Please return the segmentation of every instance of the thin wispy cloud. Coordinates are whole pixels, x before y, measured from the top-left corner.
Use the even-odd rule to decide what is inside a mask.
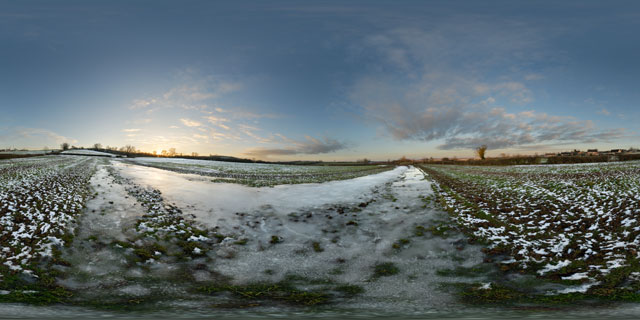
[[[268,113],[257,113],[243,110],[233,109],[227,109],[216,107],[215,111],[222,114],[228,114],[230,118],[239,119],[272,119],[283,118],[283,115]]]
[[[175,148],[182,152],[214,153],[241,156],[244,151],[259,148],[272,159],[362,159],[389,159],[402,156],[471,156],[476,143],[504,148],[505,154],[547,146],[574,148],[622,148],[637,144],[638,94],[634,87],[638,66],[633,30],[640,29],[636,4],[612,6],[604,3],[523,3],[518,5],[408,1],[398,5],[330,0],[319,3],[254,3],[251,7],[233,2],[185,6],[175,3],[162,8],[125,2],[62,4],[48,7],[49,19],[34,11],[35,6],[16,2],[2,13],[0,33],[6,58],[0,64],[5,80],[0,105],[5,106],[0,127],[42,128],[55,134],[33,133],[4,138],[7,145],[53,145],[63,138],[78,138],[77,146],[130,144],[144,151]],[[301,153],[307,145],[328,146],[329,153]],[[242,19],[238,12],[258,12],[264,19]],[[339,149],[342,141],[352,141],[356,147]],[[133,31],[122,35],[114,25]],[[141,15],[147,27],[138,29]],[[174,43],[157,35],[172,35]],[[305,138],[305,134],[320,140],[321,144]],[[216,19],[198,19],[202,16],[216,16]],[[322,21],[321,25],[301,22]]]
[[[41,148],[44,146],[53,146],[57,147],[60,143],[67,142],[73,144],[78,143],[78,140],[73,138],[61,135],[53,131],[47,129],[22,127],[15,127],[13,128],[6,128],[4,129],[0,128],[0,148],[13,148],[18,147]]]
[[[262,147],[250,149],[243,154],[252,157],[263,158],[261,159],[277,156],[302,155],[313,155],[331,153],[348,148],[346,144],[337,140],[329,138],[318,139],[310,136],[305,136],[305,140],[301,141],[297,141],[285,138],[288,143],[287,146],[280,148],[266,148]]]
[[[144,109],[147,113],[151,113],[160,109],[175,108],[179,108],[187,110],[202,110],[213,109],[209,103],[226,95],[243,89],[243,84],[210,75],[204,76],[193,70],[189,69],[189,71],[181,73],[183,75],[176,79],[177,84],[167,90],[163,93],[151,97],[134,99],[129,109]]]
[[[381,125],[394,140],[439,141],[438,149],[447,150],[473,148],[484,143],[492,149],[518,147],[543,143],[581,143],[608,142],[625,137],[625,129],[604,130],[598,129],[593,121],[567,117],[561,117],[534,111],[512,113],[506,112],[505,105],[534,108],[535,96],[526,83],[517,80],[518,75],[505,72],[503,76],[486,80],[481,74],[499,65],[506,69],[511,68],[518,70],[549,56],[543,36],[535,29],[523,24],[513,24],[511,28],[499,28],[485,21],[461,21],[459,25],[443,24],[434,29],[399,28],[365,37],[359,46],[371,49],[387,61],[382,70],[405,71],[406,77],[389,76],[384,73],[375,72],[356,80],[349,93],[350,104],[356,107],[355,111],[370,123]],[[519,78],[528,81],[540,80],[544,78],[542,74],[530,72]],[[608,111],[603,108],[599,113],[607,115]]]
[[[352,94],[352,100],[362,107],[362,112],[370,120],[381,124],[395,140],[438,141],[444,142],[437,148],[446,150],[455,149],[468,149],[484,143],[493,149],[525,146],[531,144],[559,142],[588,143],[616,140],[625,136],[625,129],[601,130],[590,120],[579,120],[573,117],[561,117],[533,111],[526,111],[519,113],[510,113],[498,105],[492,95],[503,96],[505,101],[520,101],[525,104],[529,97],[525,86],[509,84],[488,85],[465,79],[447,79],[447,77],[428,77],[429,80],[405,87],[393,86],[385,82],[361,82]]]
[[[188,119],[183,119],[185,118],[179,120],[186,126],[189,127],[198,127],[202,125],[202,123],[200,122]]]

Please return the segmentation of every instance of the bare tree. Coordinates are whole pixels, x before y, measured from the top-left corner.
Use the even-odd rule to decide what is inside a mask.
[[[196,152],[192,152],[192,156],[194,157],[198,157],[198,153]]]
[[[61,144],[61,149],[64,150],[68,150],[69,148],[69,143],[65,142]]]
[[[176,156],[176,149],[174,148],[169,148],[168,155],[169,157],[173,157]]]
[[[485,158],[485,154],[488,147],[485,145],[483,145],[475,149],[475,152],[481,160],[484,160]]]
[[[102,149],[102,145],[99,143],[95,143],[93,146],[94,149],[97,150]]]
[[[166,157],[168,154],[166,150],[162,150],[161,152],[161,156]]]
[[[119,151],[127,153],[134,153],[136,152],[136,148],[134,146],[130,145],[127,145],[120,148]]]

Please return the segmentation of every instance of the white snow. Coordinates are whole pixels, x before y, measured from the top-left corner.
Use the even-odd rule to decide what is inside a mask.
[[[140,185],[147,185],[159,190],[165,199],[181,208],[190,208],[188,212],[195,215],[197,220],[213,227],[217,224],[218,219],[240,212],[250,212],[267,209],[285,215],[303,208],[311,208],[333,203],[352,203],[365,201],[371,196],[365,196],[375,187],[391,181],[408,170],[406,167],[399,167],[382,173],[345,180],[317,183],[275,186],[258,188],[228,183],[212,183],[206,177],[190,174],[184,174],[148,167],[132,165],[114,161],[114,165],[124,177],[132,178]]]
[[[108,153],[92,150],[80,149],[76,149],[74,150],[68,150],[61,152],[62,154],[73,155],[81,155],[98,156],[102,156],[115,157],[115,155]]]
[[[559,290],[554,293],[558,294],[579,293],[583,293],[587,292],[587,290],[593,286],[597,285],[601,282],[593,282],[591,283],[586,283],[578,286],[566,288],[566,289]]]
[[[550,271],[553,271],[558,270],[571,264],[571,261],[569,260],[563,260],[565,261],[561,261],[554,265],[550,263],[548,264],[542,269],[537,272],[541,275],[542,275]]]
[[[479,288],[479,289],[484,290],[489,290],[491,287],[491,283],[489,282],[487,283],[483,283]]]
[[[588,273],[586,272],[582,272],[584,273],[576,273],[570,276],[566,276],[561,278],[563,280],[580,280],[588,278]]]
[[[43,155],[53,152],[49,150],[17,150],[15,151],[0,151],[0,154],[5,154],[24,155]]]

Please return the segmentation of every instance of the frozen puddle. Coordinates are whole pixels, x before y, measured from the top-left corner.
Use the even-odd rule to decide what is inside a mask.
[[[332,203],[352,203],[366,201],[371,198],[371,188],[382,185],[393,180],[406,171],[407,167],[399,167],[393,170],[381,173],[348,180],[335,181],[324,183],[285,185],[257,188],[229,183],[212,183],[209,178],[197,175],[177,173],[160,169],[114,162],[114,165],[124,177],[132,178],[140,185],[153,187],[161,192],[166,201],[174,203],[185,211],[196,216],[196,220],[210,226],[216,226],[218,219],[228,217],[237,212],[250,212],[268,209],[281,214],[287,214],[303,208],[317,208]]]
[[[126,241],[127,235],[133,234],[136,219],[144,214],[144,210],[135,199],[129,196],[123,186],[115,182],[109,175],[106,169],[107,165],[99,165],[97,170],[90,182],[96,193],[95,197],[87,202],[85,211],[78,222],[78,226],[75,237],[78,241],[74,241],[72,247],[66,251],[65,259],[71,262],[72,267],[66,271],[69,276],[58,282],[66,287],[82,290],[83,294],[88,295],[95,294],[99,297],[105,286],[112,286],[117,283],[125,283],[124,278],[129,276],[126,264],[122,256],[104,244],[113,241]]]
[[[215,271],[230,278],[237,284],[271,281],[275,282],[292,277],[322,280],[361,286],[365,292],[340,304],[345,308],[388,310],[422,310],[455,305],[454,297],[439,288],[441,282],[451,282],[452,279],[438,276],[435,271],[460,266],[468,267],[483,262],[479,248],[466,245],[463,236],[452,231],[447,237],[435,236],[424,230],[438,224],[449,223],[447,214],[426,204],[425,197],[432,195],[431,186],[420,170],[413,167],[399,167],[387,172],[353,179],[317,184],[285,185],[276,187],[254,188],[234,184],[214,183],[202,176],[178,173],[112,161],[119,174],[139,185],[152,187],[160,191],[166,202],[175,204],[187,216],[229,237],[229,241],[222,241],[211,253]],[[375,267],[381,264],[392,265],[397,271],[381,276],[375,274]],[[242,246],[237,244],[238,238],[245,242]]]
[[[136,218],[143,215],[145,212],[135,199],[129,196],[123,186],[114,182],[112,177],[110,177],[104,165],[98,167],[97,171],[90,181],[92,186],[97,194],[95,198],[87,202],[86,214],[84,214],[81,221],[80,236],[86,235],[88,237],[92,235],[100,237],[105,236],[116,238],[118,240],[125,240],[124,232],[132,226]]]

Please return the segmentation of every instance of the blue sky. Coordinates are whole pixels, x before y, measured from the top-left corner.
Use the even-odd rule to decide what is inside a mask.
[[[488,144],[488,155],[528,153],[574,149],[639,147],[640,99],[640,4],[636,1],[489,1],[0,1],[0,148],[53,148],[66,141],[82,147],[100,143],[105,146],[133,145],[146,152],[174,148],[183,153],[218,154],[274,160],[311,159],[334,160],[373,159],[472,156],[475,145]]]

